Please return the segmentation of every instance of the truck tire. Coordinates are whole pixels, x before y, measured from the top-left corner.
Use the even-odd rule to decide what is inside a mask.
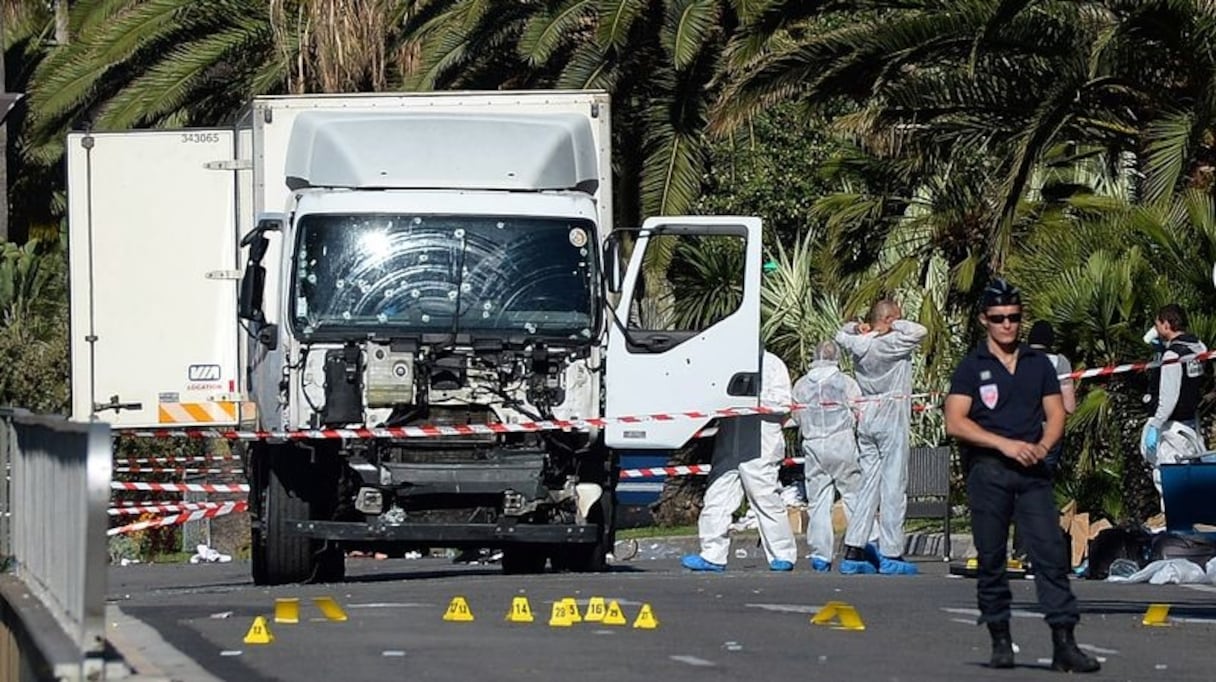
[[[542,545],[521,544],[504,547],[501,562],[503,574],[510,575],[535,574],[544,572],[547,556],[546,548]]]
[[[615,540],[615,506],[611,497],[606,495],[592,511],[587,521],[599,524],[598,540],[593,543],[558,545],[554,547],[551,557],[554,571],[587,572],[602,572],[608,570],[607,555],[612,551]]]
[[[328,467],[308,463],[306,457],[289,446],[264,446],[254,453],[255,486],[258,495],[256,508],[260,523],[255,526],[251,535],[252,572],[255,585],[274,585],[291,583],[341,581],[344,577],[344,557],[338,547],[327,547],[325,541],[299,536],[292,531],[290,523],[295,520],[327,518],[327,512],[332,508],[322,491],[330,488],[324,484],[327,477],[323,473]]]

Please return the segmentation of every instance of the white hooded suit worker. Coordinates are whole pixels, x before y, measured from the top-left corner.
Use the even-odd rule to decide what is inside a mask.
[[[852,508],[863,477],[858,462],[857,444],[854,429],[861,390],[854,379],[839,370],[839,349],[833,341],[826,341],[818,345],[809,372],[793,385],[793,400],[801,407],[792,414],[800,429],[802,451],[805,458],[805,476],[809,506],[807,539],[812,568],[817,571],[830,571],[835,541],[832,520],[832,508],[836,489],[840,489],[849,525],[845,543],[863,547],[872,524],[862,523]]]
[[[685,556],[682,563],[686,568],[701,571],[724,571],[730,547],[729,528],[733,513],[746,497],[757,518],[762,542],[771,569],[781,571],[792,570],[797,554],[796,544],[785,507],[780,496],[778,470],[785,456],[785,443],[781,428],[786,414],[754,415],[722,420],[715,441],[709,481],[698,523],[701,554]],[[789,370],[781,359],[767,351],[763,354],[760,403],[765,407],[785,411],[791,402]]]
[[[904,530],[911,407],[912,355],[928,334],[923,325],[901,319],[900,307],[891,300],[877,302],[869,313],[870,324],[848,323],[841,328],[834,340],[853,357],[855,375],[864,397],[859,415],[858,433],[859,459],[863,480],[856,502],[856,513],[871,524],[877,507],[879,530],[878,534],[880,557],[871,558],[881,573],[915,573],[915,566],[902,561],[904,546]]]

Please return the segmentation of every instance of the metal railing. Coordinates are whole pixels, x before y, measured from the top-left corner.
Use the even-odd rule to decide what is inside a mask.
[[[72,644],[81,662],[96,660],[99,665],[105,649],[105,593],[107,582],[107,513],[112,466],[109,425],[101,423],[78,423],[55,417],[39,416],[20,410],[0,409],[0,471],[6,475],[0,483],[0,558],[49,613]]]

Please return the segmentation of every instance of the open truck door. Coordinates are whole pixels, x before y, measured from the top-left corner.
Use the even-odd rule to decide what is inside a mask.
[[[241,381],[238,356],[236,218],[233,131],[222,129],[70,134],[67,141],[67,164],[71,304],[72,417],[78,420],[100,419],[119,427],[164,427],[232,425],[239,422]]]
[[[673,413],[674,419],[608,424],[605,429],[605,445],[619,449],[678,449],[711,420],[685,417],[675,413],[758,406],[761,344],[760,340],[761,220],[753,217],[666,217],[647,219],[638,237],[621,285],[621,297],[608,341],[605,413],[608,418]],[[682,280],[701,277],[699,267],[709,261],[737,263],[719,289],[690,304],[690,292],[681,289]],[[657,272],[666,272],[661,281],[645,281]]]

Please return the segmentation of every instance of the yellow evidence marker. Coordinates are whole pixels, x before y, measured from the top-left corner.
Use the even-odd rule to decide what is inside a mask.
[[[528,599],[524,596],[518,596],[513,598],[512,604],[506,617],[506,621],[516,623],[530,623],[534,622],[534,617],[531,611]]]
[[[633,624],[632,628],[649,629],[654,629],[659,626],[659,622],[654,615],[650,605],[644,602],[638,615]]]
[[[1168,613],[1170,608],[1170,604],[1154,603],[1149,606],[1142,620],[1142,625],[1160,627],[1169,626]]]
[[[317,606],[327,620],[340,622],[347,620],[347,616],[333,597],[314,597],[313,602]]]
[[[470,622],[475,619],[468,604],[464,597],[456,596],[451,601],[443,617],[443,621],[456,622]]]
[[[579,623],[583,620],[580,614],[576,600],[572,597],[568,597],[562,600],[565,605],[567,616],[572,624]]]
[[[865,630],[865,626],[855,608],[847,603],[838,601],[830,601],[811,618],[810,623],[815,624],[831,624],[834,620],[838,621],[837,629],[854,630]]]
[[[606,606],[604,598],[600,597],[591,597],[589,601],[584,620],[588,622],[599,622],[603,621],[606,613]]]
[[[268,644],[273,642],[274,638],[268,627],[265,617],[261,616],[257,616],[243,640],[245,644]]]
[[[274,622],[279,623],[287,623],[294,624],[299,622],[299,598],[279,598],[275,600]]]
[[[603,625],[626,625],[627,623],[620,606],[616,600],[612,600],[609,604],[605,615],[602,621]]]
[[[549,625],[552,627],[569,627],[573,624],[570,618],[565,600],[555,600],[553,603]]]

